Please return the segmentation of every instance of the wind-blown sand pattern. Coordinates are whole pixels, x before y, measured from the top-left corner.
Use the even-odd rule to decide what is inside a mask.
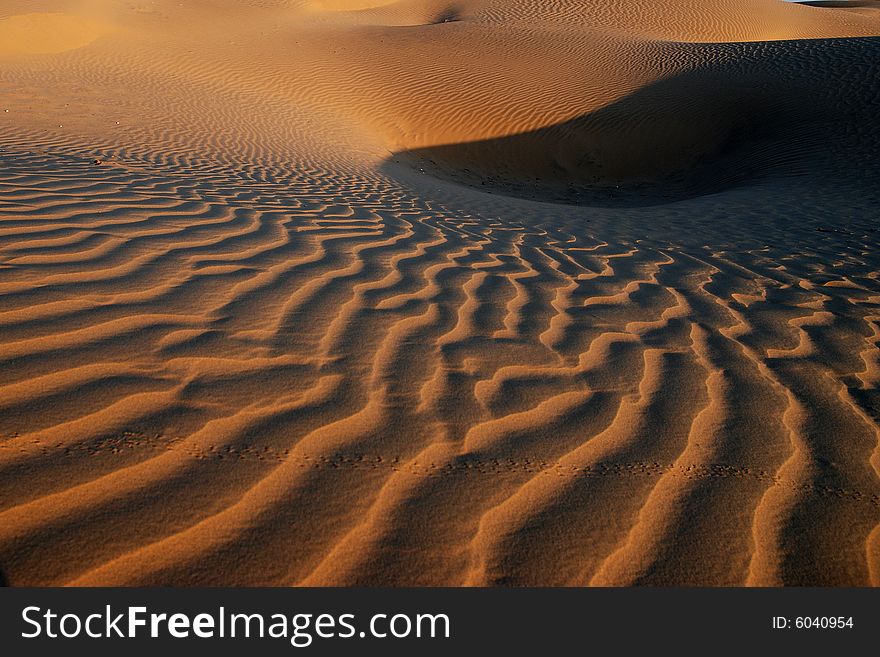
[[[774,0],[336,0],[4,1],[0,11],[0,569],[11,585],[693,585],[880,585],[880,2],[822,9]]]

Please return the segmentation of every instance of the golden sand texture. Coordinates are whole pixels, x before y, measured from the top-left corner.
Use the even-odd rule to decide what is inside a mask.
[[[774,0],[331,0],[6,0],[0,11],[0,576],[11,585],[634,585],[880,585],[880,113],[880,3],[821,9]]]
[[[10,55],[40,53],[58,53],[82,47],[91,43],[107,29],[99,23],[74,15],[59,13],[37,13],[8,16],[0,22],[0,54]]]

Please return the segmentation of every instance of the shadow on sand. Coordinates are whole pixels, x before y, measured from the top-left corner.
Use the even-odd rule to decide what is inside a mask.
[[[397,152],[385,161],[385,171],[392,175],[403,167],[490,193],[574,205],[619,206],[651,205],[712,193],[768,177],[820,174],[828,166],[854,166],[853,152],[862,152],[863,164],[876,169],[880,91],[874,62],[880,58],[880,38],[854,38],[718,44],[667,44],[691,69],[644,87],[600,109],[568,121],[529,132],[471,142],[433,146]]]
[[[833,8],[858,8],[865,7],[880,6],[880,2],[876,0],[787,0],[794,3],[816,7]]]

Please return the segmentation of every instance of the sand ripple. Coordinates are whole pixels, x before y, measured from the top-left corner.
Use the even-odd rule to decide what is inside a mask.
[[[660,2],[468,2],[446,22],[432,23],[447,7],[422,0],[350,13],[297,2],[129,3],[114,19],[126,34],[58,55],[1,58],[0,165],[0,571],[12,585],[199,584],[880,585],[880,265],[877,254],[878,59],[880,26],[869,8],[857,13],[742,0],[729,16],[714,2],[687,3],[668,20],[646,18]],[[709,170],[721,185],[690,181],[667,199],[641,187],[600,187],[579,177],[575,196],[555,195],[549,163],[541,182],[503,166],[540,130],[602,140],[604,152],[629,152],[628,135],[657,135],[680,146],[650,176]],[[583,67],[582,87],[563,77],[550,87],[508,68],[478,85],[455,62],[405,57],[428,29],[428,53],[475,30],[497,65],[508,41],[558,53],[564,74]],[[328,37],[343,34],[374,49],[357,65]],[[464,141],[468,163],[449,157],[439,172],[423,162]],[[694,130],[670,133],[668,116],[685,107]],[[732,143],[720,138],[746,110],[752,118]],[[582,60],[584,52],[627,57],[620,66]],[[472,166],[495,178],[487,191],[463,169]],[[209,27],[186,22],[222,5]],[[635,11],[645,29],[625,34]]]

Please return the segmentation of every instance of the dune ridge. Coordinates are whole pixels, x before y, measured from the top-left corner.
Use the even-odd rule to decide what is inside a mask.
[[[7,41],[0,49],[0,500],[0,570],[10,585],[880,585],[880,269],[877,255],[880,17],[877,7],[819,8],[772,0],[627,2],[588,0],[401,0],[397,2],[248,0],[12,2],[0,9],[0,35],[29,15],[77,37],[53,52]],[[109,26],[96,35],[77,26],[97,21]]]

